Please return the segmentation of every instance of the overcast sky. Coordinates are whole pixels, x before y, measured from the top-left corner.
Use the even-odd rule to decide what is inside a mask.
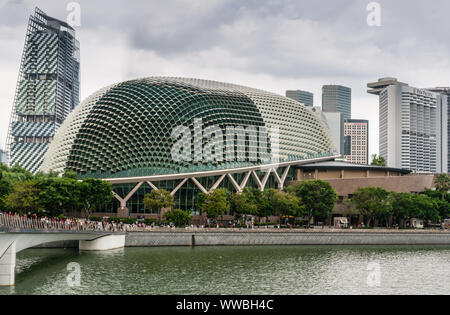
[[[305,1],[301,0],[88,0],[79,2],[81,10],[81,26],[75,27],[81,46],[81,95],[82,99],[104,86],[125,80],[149,76],[186,76],[235,83],[283,94],[286,89],[304,89],[314,92],[316,106],[321,106],[321,87],[325,84],[339,84],[351,87],[353,93],[352,116],[356,119],[369,119],[371,124],[370,153],[378,153],[378,98],[366,93],[366,84],[386,76],[393,76],[416,87],[450,86],[450,42],[447,37],[450,30],[450,0],[416,1],[397,0],[377,1],[381,6],[381,27],[372,27],[367,24],[367,6],[370,1],[352,0]],[[13,101],[28,18],[36,5],[50,15],[63,20],[68,17],[67,4],[72,1],[50,0],[35,1],[19,0],[0,0],[0,146],[4,146]]]

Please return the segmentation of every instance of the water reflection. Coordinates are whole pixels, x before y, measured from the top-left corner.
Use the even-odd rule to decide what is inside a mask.
[[[32,249],[19,254],[17,262],[16,284],[15,288],[0,288],[0,294],[200,294],[371,294],[450,294],[450,247],[386,247],[382,246],[364,247],[324,247],[304,246],[302,247],[259,247],[129,248],[107,252],[81,252],[71,249]],[[73,261],[81,266],[81,287],[69,287],[66,278],[68,276],[67,265]],[[371,286],[368,280],[371,271],[367,269],[370,263],[379,265],[379,286]]]

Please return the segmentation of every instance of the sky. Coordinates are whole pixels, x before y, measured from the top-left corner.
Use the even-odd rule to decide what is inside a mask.
[[[81,100],[107,85],[126,80],[151,76],[177,76],[207,79],[239,84],[284,95],[286,89],[301,89],[313,92],[315,106],[321,106],[321,87],[326,84],[339,84],[352,88],[352,118],[370,120],[370,154],[378,154],[378,97],[367,94],[366,84],[384,77],[394,77],[415,87],[450,86],[450,41],[448,41],[450,0],[434,0],[431,6],[429,1],[397,0],[376,1],[380,9],[379,26],[368,23],[368,16],[375,14],[368,9],[369,0],[172,0],[97,0],[75,1],[49,0],[36,1],[20,0],[0,0],[0,147],[4,147],[13,102],[28,19],[37,6],[51,16],[63,20],[75,17],[77,37],[81,44]]]

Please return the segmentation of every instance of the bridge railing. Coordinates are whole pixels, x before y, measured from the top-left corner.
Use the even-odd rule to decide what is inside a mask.
[[[105,222],[93,222],[82,220],[58,220],[46,218],[32,218],[2,213],[0,213],[0,226],[2,226],[13,229],[28,230],[62,231],[83,231],[114,232],[124,232],[128,230],[128,226]]]

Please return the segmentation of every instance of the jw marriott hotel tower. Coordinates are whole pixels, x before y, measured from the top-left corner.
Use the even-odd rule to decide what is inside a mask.
[[[79,104],[80,92],[79,86],[80,58],[79,42],[75,39],[75,30],[65,22],[50,17],[40,9],[36,8],[34,15],[30,16],[22,58],[8,135],[7,144],[10,165],[18,164],[33,173],[38,172],[46,152],[57,131],[70,112]]]

